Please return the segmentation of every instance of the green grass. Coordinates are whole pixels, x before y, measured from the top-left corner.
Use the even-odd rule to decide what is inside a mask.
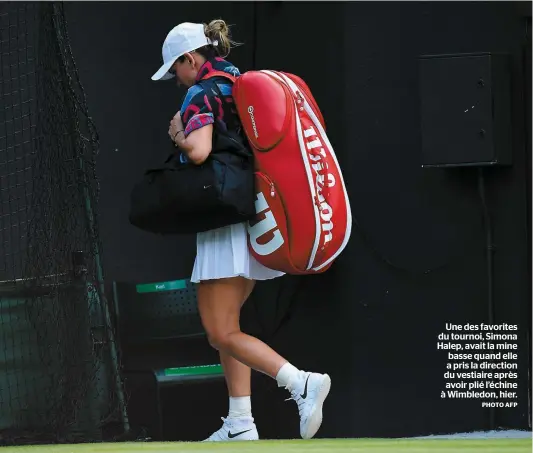
[[[199,442],[191,443],[174,442],[160,443],[119,443],[46,446],[39,446],[5,447],[0,449],[1,453],[120,453],[147,453],[188,452],[205,453],[209,452],[220,453],[261,453],[266,452],[283,453],[415,453],[530,453],[532,449],[532,439],[462,439],[458,440],[452,439],[419,440],[407,439],[398,440],[368,439],[337,439],[335,440],[313,440],[309,441],[295,440],[222,443],[203,443]]]

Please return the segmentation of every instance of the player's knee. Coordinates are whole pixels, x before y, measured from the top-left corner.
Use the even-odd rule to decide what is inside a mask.
[[[233,342],[233,334],[234,332],[230,331],[213,329],[212,331],[207,333],[209,342],[212,347],[218,351],[222,350],[223,351],[230,350],[232,346]]]

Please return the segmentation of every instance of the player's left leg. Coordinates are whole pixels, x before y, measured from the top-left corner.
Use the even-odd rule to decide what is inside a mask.
[[[251,403],[251,369],[234,358],[223,350],[219,350],[219,354],[225,378],[229,396],[229,410],[227,418],[223,418],[224,423],[223,426],[204,441],[256,440],[260,438],[252,416]],[[255,281],[251,280],[247,280],[243,299],[241,307],[249,297],[255,285]]]

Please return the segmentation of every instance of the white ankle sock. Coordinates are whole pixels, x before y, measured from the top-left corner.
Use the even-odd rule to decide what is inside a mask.
[[[276,377],[277,382],[279,387],[286,387],[289,391],[293,390],[293,386],[294,384],[300,376],[301,371],[295,367],[291,364],[287,362],[280,369]]]
[[[228,418],[237,418],[250,417],[252,416],[251,407],[251,400],[250,396],[242,397],[233,397],[229,396],[229,411]]]

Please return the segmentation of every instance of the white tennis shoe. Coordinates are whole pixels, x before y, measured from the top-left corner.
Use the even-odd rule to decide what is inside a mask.
[[[224,422],[221,428],[202,442],[211,442],[220,441],[224,442],[239,441],[253,441],[259,439],[257,428],[252,417],[245,417],[241,418],[222,418],[223,422]]]
[[[323,404],[330,391],[331,385],[331,378],[326,374],[322,374],[305,372],[301,374],[298,380],[292,387],[290,400],[295,400],[298,406],[300,418],[300,434],[303,439],[309,439],[313,438],[321,426],[323,417]]]

